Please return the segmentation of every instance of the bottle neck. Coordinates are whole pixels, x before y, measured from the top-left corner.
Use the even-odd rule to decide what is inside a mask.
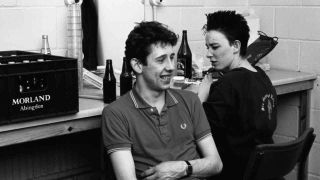
[[[42,47],[45,49],[49,48],[48,39],[47,38],[43,38],[42,41],[42,45],[43,43]]]
[[[126,60],[123,60],[122,73],[126,73],[128,71],[126,63]]]
[[[106,61],[106,65],[105,74],[112,74],[113,76],[113,69],[112,62],[110,61]]]
[[[187,44],[188,44],[187,36],[187,32],[185,31],[183,31],[182,42],[182,43]]]
[[[51,53],[48,40],[48,36],[44,35],[42,37],[42,44],[41,53],[44,54],[51,54]]]

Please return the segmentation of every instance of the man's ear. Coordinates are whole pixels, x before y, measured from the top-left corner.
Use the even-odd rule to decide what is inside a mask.
[[[240,53],[241,43],[239,40],[235,40],[232,44],[233,49],[233,53],[235,54]]]
[[[131,66],[134,72],[138,74],[142,72],[142,67],[143,69],[141,62],[136,58],[132,58],[130,61]]]

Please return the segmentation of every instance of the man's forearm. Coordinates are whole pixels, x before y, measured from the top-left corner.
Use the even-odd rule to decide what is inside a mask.
[[[203,157],[204,158],[189,161],[190,163],[193,167],[193,172],[191,176],[202,177],[206,177],[214,175],[220,173],[222,169],[223,165],[220,157],[215,144],[212,136],[211,135],[204,138],[197,142],[197,144],[201,153]]]
[[[194,160],[190,160],[189,162],[192,166],[192,171],[193,169],[191,176],[196,177],[207,177],[220,173],[222,169],[222,164],[220,160],[220,159],[211,158],[207,157],[209,158],[198,159]]]

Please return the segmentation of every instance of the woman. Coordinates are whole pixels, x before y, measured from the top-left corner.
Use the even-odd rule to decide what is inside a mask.
[[[266,143],[273,143],[272,136],[276,126],[276,113],[277,99],[276,92],[265,72],[258,67],[252,65],[247,61],[246,56],[247,43],[249,38],[249,28],[246,21],[243,16],[232,11],[218,11],[207,15],[207,23],[204,27],[205,35],[205,40],[208,51],[207,56],[215,70],[222,70],[228,72],[216,82],[212,84],[212,77],[209,75],[205,76],[198,92],[198,96],[202,102],[212,129],[212,133],[216,142],[218,150],[224,164],[222,172],[217,179],[223,179],[227,180],[236,179],[242,179],[245,168],[251,151],[257,144]]]

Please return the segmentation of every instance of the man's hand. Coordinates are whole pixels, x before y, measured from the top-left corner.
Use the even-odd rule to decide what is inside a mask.
[[[168,162],[163,162],[153,167],[151,167],[142,173],[141,176],[145,180],[171,180],[180,178],[186,175],[186,170],[187,164],[183,161],[166,161]]]

